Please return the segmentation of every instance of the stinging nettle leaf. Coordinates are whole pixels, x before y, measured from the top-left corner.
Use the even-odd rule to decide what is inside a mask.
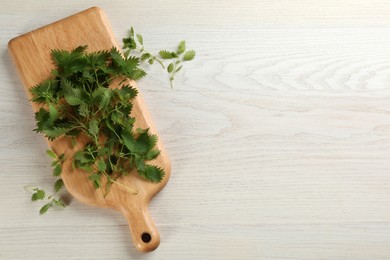
[[[101,174],[90,174],[88,177],[89,180],[98,180],[99,181],[101,177]]]
[[[36,188],[35,193],[32,194],[31,200],[33,201],[42,200],[44,199],[46,195],[45,191],[38,189],[37,190]]]
[[[143,38],[141,34],[136,34],[137,39],[142,46],[143,44]]]
[[[186,49],[186,45],[185,41],[181,41],[178,46],[177,50],[177,54],[179,54],[183,53]]]
[[[49,106],[49,119],[52,123],[53,122],[58,118],[58,111],[53,104],[50,103]]]
[[[144,53],[143,55],[142,53],[141,60],[143,61],[150,58],[152,56],[148,53]]]
[[[64,82],[63,80],[64,95],[65,99],[70,105],[74,106],[82,104],[84,102],[82,94],[83,94],[81,89],[72,87],[72,84],[69,82],[65,80]]]
[[[60,199],[56,200],[58,199],[53,199],[52,203],[57,206],[60,207],[65,208],[66,206],[66,204],[62,201]]]
[[[123,38],[122,41],[123,39],[123,48],[128,48],[128,50],[131,50],[129,51],[136,49],[137,45],[134,39],[135,38],[131,36],[127,38]]]
[[[98,121],[96,119],[92,119],[89,123],[88,132],[93,136],[97,136],[98,132],[99,134],[99,130]]]
[[[57,176],[61,175],[62,170],[62,166],[58,163],[57,163],[54,168],[53,171],[53,176]]]
[[[100,180],[101,176],[100,174],[92,174],[88,176],[88,179],[91,180],[94,187],[96,189],[100,188],[101,186]]]
[[[77,146],[77,142],[75,137],[74,136],[71,140],[72,147],[75,148]]]
[[[196,54],[196,52],[192,50],[187,51],[184,55],[183,58],[184,61],[189,61],[194,59]]]
[[[122,56],[118,49],[117,49],[114,47],[113,47],[110,52],[111,57],[115,65],[121,67],[125,66],[125,60]]]
[[[97,163],[97,167],[99,171],[103,172],[106,171],[107,166],[104,160],[99,160]]]
[[[149,128],[145,128],[145,129],[138,127],[136,130],[136,132],[140,134],[147,133],[149,130]]]
[[[165,175],[163,169],[157,166],[145,164],[145,168],[143,171],[139,171],[139,174],[147,180],[151,182],[152,182],[156,183],[161,181]]]
[[[51,129],[46,129],[42,132],[50,139],[54,139],[62,135],[67,133],[70,130],[65,126],[63,127],[55,127]]]
[[[172,53],[173,52],[170,52],[165,50],[161,50],[159,53],[159,56],[160,54],[161,58],[166,59],[172,59],[174,57]]]
[[[145,163],[143,159],[139,157],[137,159],[136,157],[135,164],[138,172],[142,172],[145,171]]]
[[[57,155],[55,154],[53,150],[47,150],[46,152],[51,158],[56,159],[57,159]]]
[[[54,187],[55,192],[58,192],[64,185],[64,183],[62,179],[59,179],[55,182]]]
[[[170,63],[168,67],[167,66],[167,70],[170,74],[172,72],[174,67],[173,63]]]
[[[130,34],[133,38],[135,33],[134,34],[134,29],[131,25],[130,32]]]
[[[91,112],[90,110],[90,106],[88,104],[84,103],[82,103],[79,107],[78,111],[79,115],[83,117],[87,117],[89,116]]]
[[[40,210],[39,212],[41,215],[47,212],[47,211],[51,206],[52,208],[52,202],[45,204]]]
[[[55,127],[51,129],[45,129],[42,131],[46,136],[48,139],[53,140],[58,137],[62,135],[67,133],[69,130],[68,128],[64,127]]]
[[[178,67],[175,71],[175,72],[179,72],[181,70],[182,66],[182,65]]]
[[[131,77],[132,79],[137,80],[138,80],[144,77],[145,75],[146,77],[146,72],[144,70],[140,69],[136,69]]]
[[[160,150],[154,149],[153,150],[149,150],[146,155],[146,157],[145,155],[146,160],[152,160],[156,158],[158,158],[156,157],[160,154]]]
[[[82,45],[84,46],[79,46],[75,48],[72,52],[73,53],[80,53],[80,54],[85,52],[87,48],[87,45]]]
[[[128,85],[124,85],[123,87],[118,90],[119,94],[124,96],[126,99],[126,101],[133,98],[138,95],[138,91],[137,89],[133,87]]]

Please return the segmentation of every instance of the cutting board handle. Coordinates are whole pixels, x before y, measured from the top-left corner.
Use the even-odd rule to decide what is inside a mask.
[[[121,209],[122,214],[124,215],[128,222],[133,241],[134,244],[139,251],[144,252],[148,252],[152,251],[158,247],[160,243],[160,236],[150,215],[146,203],[143,203],[143,205],[135,205],[131,203]]]

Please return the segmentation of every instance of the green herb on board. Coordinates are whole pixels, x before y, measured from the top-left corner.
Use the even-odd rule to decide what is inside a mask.
[[[41,107],[35,114],[36,127],[34,131],[42,134],[51,141],[61,138],[68,138],[75,151],[71,159],[73,168],[83,170],[88,174],[88,178],[95,189],[103,189],[105,197],[109,192],[111,185],[120,185],[133,195],[139,192],[116,181],[119,177],[128,175],[135,168],[139,176],[149,182],[158,183],[165,177],[164,169],[149,162],[159,157],[160,152],[157,146],[158,136],[150,133],[148,128],[142,129],[134,127],[136,119],[131,117],[132,101],[138,94],[138,90],[131,85],[130,80],[139,80],[148,74],[139,65],[146,61],[150,64],[158,63],[168,72],[171,86],[176,74],[180,71],[184,62],[194,59],[195,52],[187,49],[184,41],[180,42],[176,51],[172,52],[161,50],[157,56],[145,50],[142,36],[138,34],[131,28],[128,37],[123,39],[124,54],[113,46],[110,50],[103,50],[95,52],[88,52],[87,46],[80,46],[71,51],[63,50],[52,50],[51,55],[55,67],[52,71],[50,78],[31,88],[32,101]],[[65,207],[65,203],[59,199],[53,197],[63,186],[63,179],[58,179],[54,187],[56,193],[48,197],[45,191],[37,188],[31,188],[33,201],[45,199],[49,201],[41,208],[40,213],[44,213],[53,206]],[[53,176],[60,177],[62,170],[62,164],[65,158],[64,154],[58,155],[50,149],[47,153],[53,160]],[[89,141],[84,145],[79,145],[77,139],[86,137]],[[164,61],[169,61],[168,66],[164,65]]]

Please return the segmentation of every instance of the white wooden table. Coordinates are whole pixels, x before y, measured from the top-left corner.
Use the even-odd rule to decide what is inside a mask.
[[[127,1],[121,0],[101,1],[56,1],[4,0],[0,6],[0,132],[2,137],[0,156],[0,259],[259,259],[390,259],[390,2],[383,0],[360,1],[238,0],[222,1],[196,0]],[[7,41],[16,36],[97,4],[106,11],[116,36],[120,39],[131,24],[144,35],[145,44],[152,50],[174,47],[179,40],[186,39],[189,47],[197,50],[198,56],[177,79],[173,91],[158,67],[151,68],[150,77],[138,83],[172,160],[173,170],[169,185],[151,202],[150,209],[161,235],[161,246],[148,255],[136,252],[131,242],[126,221],[114,211],[92,208],[73,200],[66,210],[51,210],[47,215],[39,216],[40,203],[32,203],[23,186],[31,184],[50,189],[52,180],[44,138],[33,133],[34,123],[32,111],[6,48]]]

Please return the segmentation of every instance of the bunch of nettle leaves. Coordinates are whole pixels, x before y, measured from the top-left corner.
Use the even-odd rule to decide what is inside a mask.
[[[89,179],[96,189],[103,188],[105,196],[109,192],[110,184],[123,185],[131,193],[136,192],[115,180],[119,177],[128,174],[132,169],[136,169],[139,175],[149,182],[160,182],[164,176],[163,168],[147,163],[159,155],[160,151],[156,148],[157,136],[149,133],[147,129],[134,129],[135,118],[130,116],[132,109],[131,100],[137,96],[137,90],[128,84],[129,80],[138,80],[146,76],[146,72],[139,67],[141,63],[158,63],[168,72],[171,85],[176,73],[182,68],[182,63],[194,59],[196,53],[192,50],[186,51],[185,41],[180,42],[175,52],[161,50],[158,55],[153,55],[145,50],[143,43],[143,37],[131,28],[128,38],[123,39],[124,56],[114,47],[108,51],[104,50],[90,53],[86,52],[88,46],[80,46],[72,51],[60,50],[52,50],[52,58],[55,68],[52,72],[52,77],[31,89],[32,101],[42,106],[35,114],[36,126],[35,132],[44,134],[51,141],[64,136],[71,139],[73,146],[76,150],[78,137],[87,138],[88,142],[75,152],[72,159],[73,167],[86,171],[89,175]],[[64,186],[61,178],[54,183],[55,194],[49,196],[41,189],[33,187],[28,188],[33,193],[31,200],[46,200],[47,202],[40,210],[41,214],[45,213],[50,207],[55,206],[65,207],[65,203],[60,199],[53,196]],[[58,155],[50,149],[47,154],[53,158],[53,175],[60,177],[62,170],[62,164],[66,158],[63,154]],[[168,66],[163,65],[165,61],[169,62]]]

